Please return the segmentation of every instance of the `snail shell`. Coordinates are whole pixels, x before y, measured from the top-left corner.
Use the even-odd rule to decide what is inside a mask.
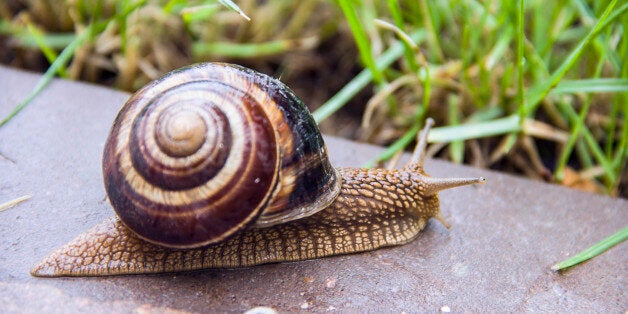
[[[236,65],[205,63],[177,70],[143,88],[128,100],[117,116],[105,146],[103,161],[104,182],[111,203],[123,224],[147,241],[164,246],[176,248],[197,247],[219,242],[250,225],[267,226],[308,216],[326,207],[338,195],[340,188],[338,173],[329,163],[324,142],[313,119],[306,108],[290,89],[278,80]]]

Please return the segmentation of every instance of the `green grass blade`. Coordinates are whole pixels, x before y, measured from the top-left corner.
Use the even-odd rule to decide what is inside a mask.
[[[388,7],[390,11],[396,26],[398,29],[403,30],[404,28],[404,22],[403,17],[402,10],[397,0],[388,0]],[[416,61],[414,54],[413,48],[410,44],[404,41],[405,50],[404,52],[406,60],[410,69],[413,73],[417,73],[419,69],[418,63]]]
[[[459,104],[460,102],[459,97],[453,95],[447,98],[448,110],[448,124],[453,127],[460,125],[460,114]],[[452,161],[456,163],[462,163],[464,158],[464,142],[460,140],[455,140],[450,143],[449,148],[449,154]]]
[[[607,159],[603,151],[598,144],[589,129],[585,128],[581,128],[580,132],[583,137],[585,142],[589,148],[597,162],[604,168],[605,174],[609,181],[614,182],[618,177],[614,170],[614,168],[610,161]],[[576,112],[572,107],[568,105],[563,103],[558,104],[567,115],[572,124],[575,125],[578,123],[579,116]]]
[[[576,62],[587,46],[592,40],[616,15],[611,16],[613,9],[617,2],[617,0],[612,0],[607,6],[604,12],[595,25],[587,35],[587,36],[580,41],[576,47],[565,59],[565,60],[551,76],[548,80],[542,81],[529,90],[529,93],[526,93],[526,116],[532,114],[541,101],[560,81],[566,73]]]
[[[514,32],[511,27],[507,27],[500,33],[499,38],[494,46],[490,51],[487,56],[484,60],[484,65],[488,70],[492,70],[497,63],[504,57],[504,55],[508,50]]]
[[[398,139],[394,143],[387,147],[385,151],[379,155],[376,159],[365,164],[365,168],[371,168],[375,166],[377,162],[378,162],[390,159],[391,157],[399,151],[404,149],[408,145],[415,139],[417,133],[420,129],[422,124],[417,121],[410,130],[406,131],[403,136]]]
[[[582,107],[578,118],[575,124],[572,125],[568,141],[564,144],[558,160],[557,166],[554,171],[554,176],[561,182],[564,178],[564,170],[575,146],[576,142],[580,137],[581,129],[586,127],[584,123],[586,118],[588,115],[592,99],[592,95],[588,94]],[[598,62],[594,76],[594,79],[599,79],[607,56],[606,51],[602,50],[603,55],[600,58]],[[608,159],[608,155],[604,157]]]
[[[556,168],[554,172],[556,178],[561,182],[564,178],[564,170],[567,164],[569,158],[575,145],[576,141],[580,136],[581,131],[584,127],[584,121],[587,116],[590,107],[591,101],[590,97],[588,97],[584,104],[577,119],[573,125],[571,129],[570,134],[568,141],[564,145],[560,154]]]
[[[435,28],[432,10],[430,10],[430,6],[426,0],[419,0],[419,6],[421,10],[421,14],[423,19],[424,27],[427,31],[428,36],[427,40],[429,44],[428,48],[430,51],[432,59],[441,62],[445,59],[444,54],[441,47],[440,38],[441,34],[438,34]]]
[[[614,10],[613,11],[605,21],[603,21],[599,28],[600,28],[600,30],[605,28],[617,18],[621,16],[627,11],[628,11],[628,3],[626,3]]]
[[[187,1],[185,0],[170,0],[161,8],[166,12],[171,13],[180,12],[183,8],[187,7]]]
[[[595,78],[597,79],[565,80],[561,81],[551,92],[551,94],[582,93],[615,93],[628,92],[628,79],[622,78]]]
[[[517,103],[519,118],[519,123],[522,124],[525,120],[526,116],[525,105],[524,82],[524,63],[523,59],[524,45],[524,0],[519,0],[519,5],[517,17],[517,75],[518,79],[517,86]]]
[[[371,46],[371,44],[365,27],[360,20],[356,11],[361,8],[366,8],[366,6],[355,6],[351,0],[339,0],[338,2],[348,24],[359,52],[360,58],[365,67],[369,69],[372,72],[374,81],[380,89],[385,88],[387,82],[383,72],[377,67]],[[387,99],[389,111],[391,115],[396,115],[397,111],[397,106],[394,98],[390,97]],[[363,14],[367,16],[365,19],[369,22],[374,19],[372,9],[363,10]]]
[[[58,56],[56,52],[46,43],[45,36],[41,30],[31,23],[26,26],[29,32],[33,37],[38,47],[44,55],[48,61],[48,62],[52,63],[56,60]],[[64,66],[60,66],[57,73],[58,73],[60,77],[67,78],[68,76]]]
[[[239,6],[232,1],[230,0],[219,0],[220,3],[230,9],[236,12],[247,20],[251,20],[244,12],[244,11],[239,8]]]
[[[428,137],[428,141],[433,142],[439,142],[433,140],[433,132],[438,129],[436,139],[439,140],[443,138],[448,139],[441,142],[452,142],[456,140],[462,140],[466,139],[462,133],[455,133],[458,132],[467,132],[476,125],[481,126],[485,124],[477,122],[490,120],[494,119],[503,113],[500,108],[494,107],[482,111],[478,111],[467,119],[466,124],[455,126],[451,126],[431,129]],[[395,154],[406,147],[414,139],[416,134],[420,130],[421,124],[418,119],[410,130],[409,130],[400,138],[392,144],[382,153],[373,160],[367,163],[365,167],[369,168],[374,166],[378,162],[388,160]],[[516,120],[507,122],[507,124],[511,127],[518,127],[518,123],[516,122],[517,116],[512,117]],[[486,126],[488,129],[500,127],[499,122],[495,124]],[[508,131],[501,131],[501,133],[505,133],[509,131],[509,127],[505,127]],[[445,129],[445,136],[438,133],[443,133],[443,129]],[[449,139],[445,137],[449,135]],[[450,132],[446,130],[453,130]]]
[[[567,268],[578,264],[594,257],[604,252],[610,248],[624,241],[628,238],[628,227],[624,227],[622,230],[605,239],[589,248],[566,260],[556,264],[550,268],[555,271]]]
[[[424,113],[428,112],[431,94],[431,82],[430,67],[421,51],[411,37],[402,30],[396,26],[384,21],[375,19],[376,25],[377,25],[386,29],[391,30],[395,33],[404,44],[406,48],[405,52],[407,52],[409,47],[413,52],[411,57],[415,62],[419,62],[423,67],[425,75],[425,78],[423,82],[423,94],[422,107],[418,107],[417,113],[414,118],[415,121],[424,121]],[[416,75],[421,76],[420,71],[412,72]],[[414,55],[416,52],[416,58]]]
[[[128,6],[119,15],[107,19],[89,24],[80,34],[76,36],[70,44],[66,46],[56,59],[50,66],[27,97],[14,108],[0,123],[0,127],[4,126],[9,121],[22,110],[48,85],[60,68],[66,65],[73,56],[75,51],[87,40],[91,38],[94,34],[102,31],[113,20],[117,18],[126,16],[138,8],[146,3],[146,0],[140,0]]]
[[[67,46],[75,39],[76,35],[75,33],[55,33],[51,34],[47,34],[41,38],[43,44],[52,49],[62,49]],[[18,44],[23,47],[30,48],[39,48],[41,44],[39,43],[37,38],[32,35],[28,33],[21,33],[17,34],[13,34],[18,40]]]
[[[353,97],[361,90],[369,84],[373,78],[373,74],[370,70],[366,69],[362,71],[352,80],[326,102],[313,112],[314,119],[318,123],[324,120],[341,108]],[[388,50],[381,55],[376,62],[377,69],[383,69],[389,66],[404,53],[404,46],[400,41],[391,46]],[[426,35],[425,31],[418,31],[409,36],[417,43],[425,39]]]
[[[21,27],[14,25],[7,21],[0,18],[0,34],[6,34],[12,36],[16,41],[15,45],[20,47],[31,48],[39,48],[41,44],[35,34],[31,34],[30,29],[25,30]],[[43,41],[44,45],[52,49],[63,49],[73,41],[76,36],[76,33],[51,33],[41,37]],[[32,26],[31,22],[28,22],[27,28]]]
[[[466,138],[467,134],[457,132],[470,132],[474,135],[481,134],[476,137],[481,137],[482,132],[497,132],[501,134],[510,132],[512,128],[519,128],[519,123],[517,122],[518,116],[512,116],[510,121],[504,121],[492,120],[502,114],[501,109],[496,107],[478,111],[467,119],[467,124],[443,127],[431,129],[428,138],[428,142],[452,142],[458,140],[462,141],[473,137]],[[381,154],[365,164],[365,167],[369,168],[374,167],[377,162],[387,160],[410,144],[421,128],[421,123],[417,119],[416,122],[405,134],[392,144],[385,149]],[[436,138],[431,134],[436,131]],[[480,131],[473,133],[474,129]],[[488,121],[483,123],[481,121]]]
[[[75,50],[89,38],[90,38],[91,34],[95,27],[94,24],[90,24],[85,30],[74,39],[72,43],[65,48],[59,55],[57,59],[52,63],[35,87],[26,98],[15,107],[0,123],[0,128],[4,125],[28,105],[49,83],[60,68],[64,67],[74,54]]]
[[[618,174],[620,174],[626,169],[628,161],[628,94],[622,94],[624,101],[622,106],[623,114],[622,132],[615,153],[615,157],[613,158],[612,165]],[[622,180],[618,179],[612,183],[611,189],[616,189],[619,185]],[[621,179],[621,174],[617,176]]]
[[[206,5],[196,6],[191,7],[187,7],[183,9],[179,12],[183,19],[185,23],[189,24],[190,23],[198,21],[209,20],[221,7],[217,4],[210,4]],[[196,43],[201,43],[197,41]]]
[[[254,43],[248,44],[242,43],[220,42],[204,43],[206,42],[197,42],[193,44],[192,51],[195,58],[201,58],[211,56],[217,56],[237,58],[247,58],[260,57],[280,54],[291,50],[300,49],[307,49],[316,45],[318,39],[314,37],[292,40],[279,40],[260,43]]]
[[[339,4],[354,37],[362,61],[373,74],[374,81],[378,84],[382,84],[384,81],[384,76],[380,69],[376,65],[371,49],[367,35],[359,20],[357,13],[350,0],[339,0]]]
[[[463,124],[456,126],[448,126],[431,129],[428,138],[428,142],[447,142],[492,136],[515,132],[519,132],[521,129],[519,122],[519,117],[516,115],[512,115],[507,117],[484,122]]]

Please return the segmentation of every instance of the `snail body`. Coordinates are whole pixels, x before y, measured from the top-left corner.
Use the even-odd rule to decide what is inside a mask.
[[[173,272],[215,268],[236,268],[275,262],[294,261],[373,250],[381,247],[404,244],[415,238],[430,218],[436,218],[448,227],[439,209],[438,191],[453,187],[483,182],[483,178],[431,178],[424,173],[423,164],[428,130],[433,123],[430,119],[419,136],[417,147],[410,162],[401,170],[348,168],[334,169],[329,163],[324,142],[309,112],[293,93],[279,81],[253,71],[235,65],[206,63],[178,70],[138,91],[125,105],[116,119],[104,151],[103,168],[106,191],[118,217],[105,221],[44,258],[31,272],[34,276],[92,276]]]

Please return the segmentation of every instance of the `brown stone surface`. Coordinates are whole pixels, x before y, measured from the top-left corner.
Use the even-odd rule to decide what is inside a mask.
[[[441,193],[442,211],[454,227],[449,230],[432,220],[419,238],[407,245],[365,253],[302,262],[275,264],[236,270],[211,270],[191,273],[124,277],[40,279],[29,276],[29,269],[50,251],[113,214],[106,200],[101,180],[100,163],[104,140],[117,110],[127,98],[127,94],[81,83],[56,80],[28,107],[0,131],[0,203],[28,194],[33,196],[30,200],[0,213],[0,312],[84,312],[177,311],[188,312],[231,311],[240,312],[258,306],[268,306],[284,312],[305,311],[319,312],[357,310],[404,312],[436,312],[446,307],[456,312],[488,310],[497,311],[619,312],[628,310],[628,300],[625,295],[628,278],[628,256],[625,243],[582,265],[561,273],[550,272],[550,266],[597,242],[628,224],[628,202],[440,161],[428,161],[426,171],[435,176],[486,176],[488,185],[459,188]],[[0,67],[0,117],[4,117],[35,85],[40,76]],[[328,137],[327,141],[333,165],[360,165],[380,152],[380,148]]]

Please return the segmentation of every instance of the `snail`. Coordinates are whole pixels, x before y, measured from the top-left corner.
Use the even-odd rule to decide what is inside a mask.
[[[103,156],[103,174],[106,193],[118,217],[106,220],[50,254],[30,271],[33,276],[47,277],[66,276],[95,276],[176,272],[216,268],[235,268],[278,262],[296,261],[365,251],[406,243],[414,239],[431,217],[450,227],[440,212],[438,192],[443,189],[484,182],[484,178],[432,178],[425,174],[423,167],[428,130],[435,123],[430,118],[417,138],[417,145],[410,161],[400,170],[381,169],[335,168],[331,166],[323,139],[309,111],[291,90],[278,80],[241,66],[219,63],[204,63],[176,70],[142,88],[128,100],[116,117],[105,146]]]

